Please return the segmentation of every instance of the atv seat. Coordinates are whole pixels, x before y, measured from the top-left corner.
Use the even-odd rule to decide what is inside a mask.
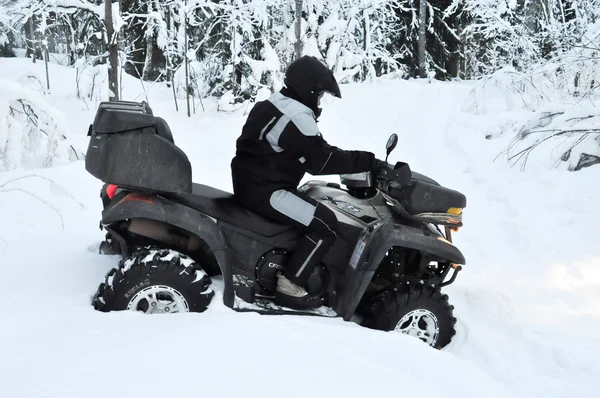
[[[262,236],[271,237],[279,234],[292,228],[292,226],[272,221],[240,205],[235,198],[233,194],[204,185],[193,183],[191,194],[178,194],[173,196],[173,199],[182,204],[202,212],[219,220],[245,230],[253,232]]]

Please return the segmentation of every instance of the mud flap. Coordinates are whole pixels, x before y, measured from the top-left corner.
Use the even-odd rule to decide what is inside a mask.
[[[378,220],[367,226],[360,235],[350,258],[349,264],[341,278],[340,288],[334,304],[334,310],[342,316],[347,322],[352,318],[354,311],[367,288],[380,262],[371,257],[375,253],[374,246],[380,246],[373,244],[375,238],[379,236],[382,222]]]

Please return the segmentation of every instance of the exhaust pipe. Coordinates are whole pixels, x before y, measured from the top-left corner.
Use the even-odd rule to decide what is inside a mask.
[[[198,237],[180,229],[162,222],[155,220],[139,218],[136,218],[131,220],[129,227],[129,231],[138,235],[146,237],[153,240],[161,242],[189,253],[201,249],[201,241]]]

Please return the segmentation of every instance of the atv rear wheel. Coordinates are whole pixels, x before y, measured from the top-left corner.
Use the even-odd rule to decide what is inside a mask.
[[[378,296],[372,303],[369,314],[364,317],[363,326],[373,329],[385,331],[394,331],[416,337],[433,348],[440,349],[447,345],[455,334],[455,327],[456,319],[453,315],[453,307],[448,302],[448,296],[441,293],[439,289],[431,286],[416,283],[398,285],[392,290],[387,291]]]
[[[193,259],[174,250],[152,248],[150,247],[135,252],[130,256],[120,261],[118,266],[107,273],[105,282],[100,285],[93,299],[93,305],[95,309],[104,312],[124,310],[129,310],[152,314],[187,312],[202,312],[206,310],[214,296],[214,292],[211,287],[211,280],[203,269]]]

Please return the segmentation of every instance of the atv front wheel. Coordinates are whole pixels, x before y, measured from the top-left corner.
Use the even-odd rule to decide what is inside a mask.
[[[440,349],[447,345],[455,334],[455,327],[456,319],[453,315],[453,307],[448,302],[448,296],[440,292],[440,290],[429,285],[424,285],[416,283],[398,285],[392,290],[387,291],[378,296],[372,303],[369,314],[364,318],[363,326],[373,329],[385,331],[394,331],[416,337],[433,348]]]
[[[173,250],[150,248],[146,248],[135,252],[131,256],[120,261],[118,266],[107,273],[105,282],[100,285],[93,299],[93,305],[96,310],[104,312],[124,310],[131,310],[151,314],[186,312],[202,312],[206,310],[214,296],[214,292],[211,287],[211,280],[201,267],[191,258]]]

